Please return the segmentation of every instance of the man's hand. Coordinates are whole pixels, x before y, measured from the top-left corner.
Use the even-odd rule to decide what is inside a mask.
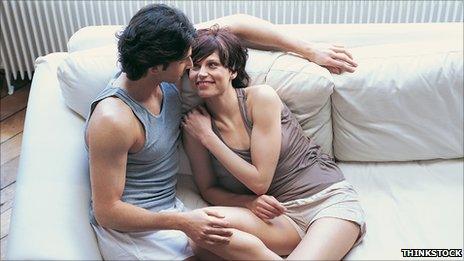
[[[182,230],[190,238],[197,244],[200,246],[209,246],[219,244],[228,244],[232,235],[232,231],[230,229],[230,224],[226,221],[222,215],[215,211],[207,209],[199,209],[188,212],[185,212],[186,221]]]
[[[260,196],[259,196],[248,204],[247,208],[251,210],[256,216],[264,220],[267,219],[272,219],[282,214],[286,211],[286,208],[278,201],[272,196],[266,195],[262,195]]]
[[[357,64],[353,59],[352,54],[346,50],[344,46],[327,44],[321,43],[316,44],[311,44],[303,56],[310,61],[327,68],[330,72],[336,74],[340,74],[346,71],[351,73],[355,71]]]

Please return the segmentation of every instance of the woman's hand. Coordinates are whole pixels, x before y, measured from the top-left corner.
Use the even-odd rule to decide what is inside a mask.
[[[251,210],[256,216],[262,219],[272,219],[275,217],[279,216],[285,212],[286,208],[278,201],[272,196],[266,195],[262,195],[257,197],[247,205],[247,208]]]
[[[203,106],[199,106],[192,110],[185,115],[182,123],[182,127],[193,137],[198,140],[203,144],[205,139],[209,136],[214,135],[211,125],[211,117],[207,111]]]
[[[353,59],[352,54],[346,50],[344,46],[321,43],[316,44],[310,44],[306,51],[304,52],[303,56],[310,61],[327,68],[330,72],[336,74],[340,74],[346,71],[351,73],[355,71],[357,64]]]

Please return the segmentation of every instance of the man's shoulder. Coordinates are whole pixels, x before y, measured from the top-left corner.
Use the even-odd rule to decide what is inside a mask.
[[[122,130],[126,132],[130,131],[131,127],[137,119],[131,109],[126,103],[119,99],[115,97],[109,97],[100,101],[96,106],[89,120],[91,124],[98,126],[108,129],[109,128],[113,129]]]

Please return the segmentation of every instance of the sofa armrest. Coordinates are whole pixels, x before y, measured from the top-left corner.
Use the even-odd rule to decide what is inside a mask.
[[[55,259],[90,260],[101,259],[96,240],[89,222],[88,213],[90,198],[90,191],[87,154],[82,141],[83,137],[83,120],[65,105],[62,98],[56,75],[56,66],[68,55],[64,53],[54,53],[38,59],[29,98],[24,129],[21,155],[7,247],[7,259],[21,260],[30,259],[48,260]]]

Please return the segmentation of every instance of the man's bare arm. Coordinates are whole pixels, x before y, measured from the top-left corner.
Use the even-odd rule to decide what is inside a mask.
[[[225,227],[229,226],[227,222],[221,218],[220,214],[201,210],[179,213],[172,212],[156,213],[122,201],[121,199],[125,183],[127,155],[137,144],[137,122],[130,109],[119,100],[114,98],[107,98],[99,103],[90,119],[87,135],[89,150],[90,170],[93,206],[95,217],[100,226],[125,232],[145,231],[163,229],[173,229],[183,231],[195,241],[207,240],[219,243],[227,243],[231,234]]]
[[[91,178],[92,198],[94,211],[96,220],[101,226],[122,231],[140,231],[165,228],[176,229],[176,224],[164,222],[166,219],[147,210],[125,203],[120,200],[124,189],[127,158],[127,154],[136,141],[136,129],[133,124],[133,120],[130,116],[128,109],[121,105],[122,102],[113,98],[109,98],[100,102],[94,112],[89,123],[88,133],[90,173]]]

